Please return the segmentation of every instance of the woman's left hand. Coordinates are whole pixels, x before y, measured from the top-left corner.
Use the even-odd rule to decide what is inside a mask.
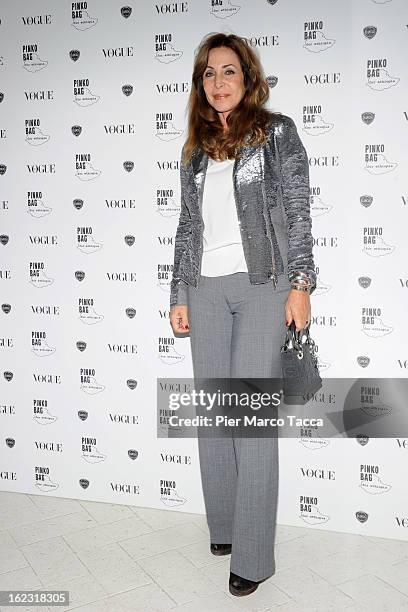
[[[291,289],[285,304],[285,309],[286,325],[289,326],[294,319],[296,327],[296,332],[311,324],[311,311],[310,296],[307,292],[294,289]]]

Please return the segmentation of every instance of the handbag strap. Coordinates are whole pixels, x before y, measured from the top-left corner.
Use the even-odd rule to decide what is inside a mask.
[[[299,354],[303,354],[303,346],[301,345],[308,343],[312,352],[315,348],[315,344],[313,340],[310,336],[309,326],[302,328],[298,331],[296,331],[296,323],[292,320],[286,331],[286,335],[284,343],[281,348],[281,352],[285,352],[293,347]],[[305,334],[306,338],[303,343],[301,340]]]

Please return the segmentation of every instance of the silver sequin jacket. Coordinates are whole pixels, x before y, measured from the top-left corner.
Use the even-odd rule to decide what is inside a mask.
[[[243,146],[241,157],[235,159],[233,170],[234,192],[244,254],[251,285],[273,281],[275,288],[279,276],[286,275],[289,282],[293,281],[298,271],[306,272],[312,284],[310,294],[314,291],[316,284],[316,274],[312,250],[313,242],[309,195],[309,167],[307,153],[298,134],[294,121],[288,115],[272,113],[268,131],[268,138],[264,144],[256,146]],[[181,210],[175,238],[173,271],[170,287],[170,307],[177,304],[187,304],[187,285],[198,286],[202,260],[204,223],[201,215],[204,184],[209,157],[200,149],[196,149],[187,167],[180,159]]]

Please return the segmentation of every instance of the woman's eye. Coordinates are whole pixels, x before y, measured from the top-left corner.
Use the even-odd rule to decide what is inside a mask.
[[[209,77],[213,76],[213,73],[211,72],[205,72],[204,75],[205,77]],[[225,73],[226,74],[235,74],[233,70],[231,69],[227,69]]]

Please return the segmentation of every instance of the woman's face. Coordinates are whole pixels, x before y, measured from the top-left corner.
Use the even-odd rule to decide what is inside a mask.
[[[244,76],[238,55],[231,49],[227,47],[218,47],[210,50],[208,56],[208,61],[207,66],[203,74],[203,85],[208,103],[219,113],[221,113],[220,119],[225,125],[225,119],[229,112],[234,109],[243,97],[245,92],[244,81]]]

